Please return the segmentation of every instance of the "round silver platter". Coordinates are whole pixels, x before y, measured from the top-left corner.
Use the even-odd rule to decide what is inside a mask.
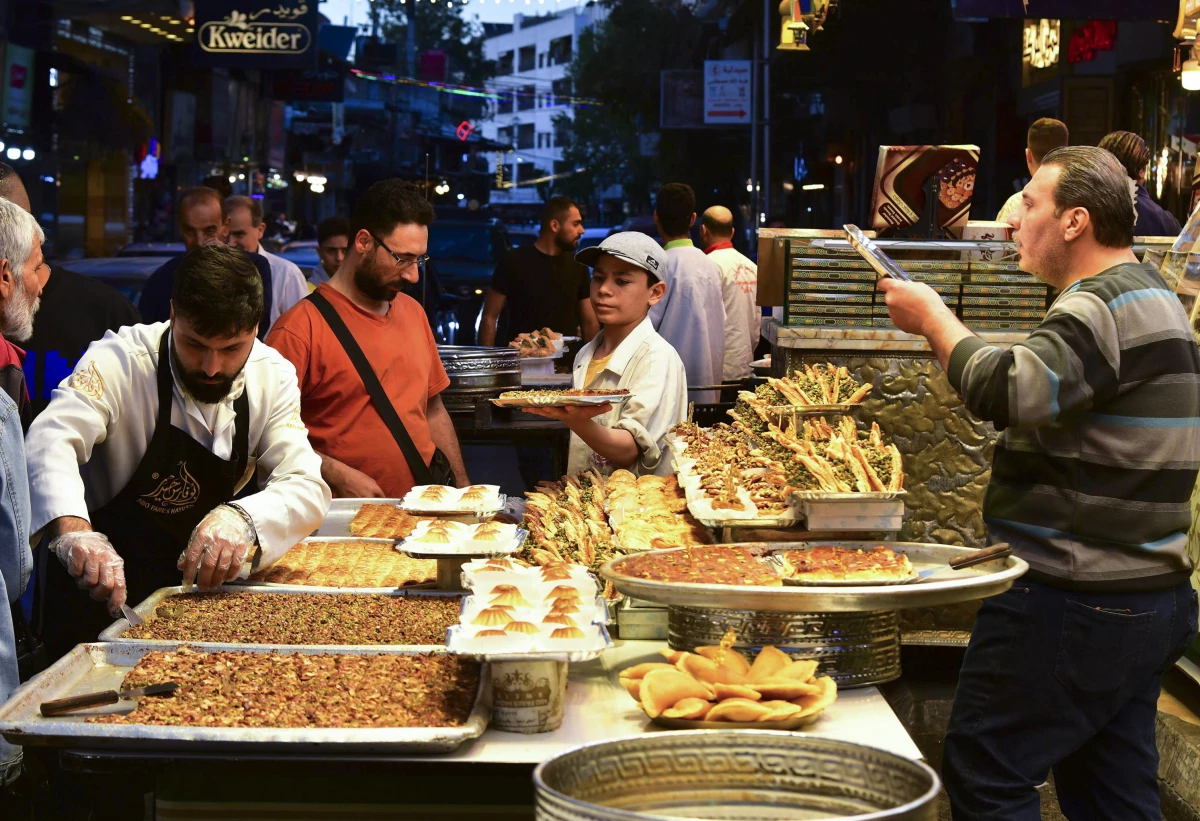
[[[602,577],[613,582],[618,591],[629,597],[656,603],[691,607],[803,613],[876,611],[935,606],[975,600],[1003,593],[1029,569],[1027,563],[1014,555],[941,576],[933,581],[919,581],[898,585],[862,585],[850,587],[814,586],[746,586],[652,581],[622,574],[620,566],[628,557],[614,558],[601,569]],[[825,545],[864,549],[882,545],[907,554],[916,571],[944,567],[952,558],[971,554],[976,549],[938,544],[900,542],[822,540],[818,541],[753,543],[721,547],[747,547],[763,553]],[[652,552],[664,553],[688,548],[671,548]]]
[[[537,821],[626,821],[673,818],[737,820],[862,818],[879,821],[934,821],[940,781],[930,766],[862,745],[786,732],[722,729],[654,733],[582,746],[544,762],[534,771]]]

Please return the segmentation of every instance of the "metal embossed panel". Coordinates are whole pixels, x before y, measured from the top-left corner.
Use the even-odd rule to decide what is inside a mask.
[[[930,767],[862,746],[796,734],[749,730],[656,733],[580,747],[540,765],[534,773],[538,821],[612,821],[619,818],[778,819],[858,817],[895,821],[932,821],[936,816],[934,802],[941,785]]]
[[[861,425],[874,420],[901,452],[905,474],[906,513],[899,539],[979,547],[986,546],[986,531],[982,516],[983,495],[988,481],[996,432],[990,423],[981,421],[968,412],[937,362],[930,357],[869,352],[845,356],[837,352],[777,348],[776,367],[790,370],[798,365],[829,362],[847,367],[856,378],[873,386],[858,416]]]
[[[671,648],[693,652],[696,647],[718,645],[727,631],[733,630],[736,638],[733,646],[749,658],[754,658],[764,645],[772,645],[796,659],[810,659],[820,662],[819,674],[833,677],[839,687],[867,686],[894,680],[900,676],[899,636],[897,611],[819,613],[793,613],[673,606],[668,608],[668,638]]]

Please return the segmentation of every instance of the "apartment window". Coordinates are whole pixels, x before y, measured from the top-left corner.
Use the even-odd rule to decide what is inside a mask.
[[[565,105],[565,100],[556,98],[564,98],[570,96],[571,92],[570,78],[563,77],[552,81],[552,92],[555,99],[551,99],[551,105]]]
[[[530,124],[522,124],[517,127],[517,145],[518,149],[530,149],[535,147],[535,126],[531,122]]]
[[[500,54],[497,60],[496,76],[510,75],[514,73],[514,52],[510,50]]]
[[[571,62],[573,54],[573,39],[570,35],[550,41],[549,50],[549,65],[561,65]]]
[[[536,107],[536,90],[534,86],[528,85],[521,88],[517,96],[517,104],[516,109],[520,111],[530,110]]]
[[[546,65],[546,53],[544,52],[538,55],[538,67],[543,69]]]
[[[536,46],[530,45],[519,49],[519,70],[523,72],[535,69],[537,56],[536,51]]]
[[[561,116],[554,121],[553,144],[558,146],[562,146],[566,144],[571,123],[570,119],[565,116]]]
[[[502,127],[497,129],[497,141],[511,146],[513,141],[513,128],[509,126],[507,127]]]

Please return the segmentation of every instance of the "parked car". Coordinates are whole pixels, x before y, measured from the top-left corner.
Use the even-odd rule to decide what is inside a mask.
[[[128,244],[120,249],[117,253],[117,257],[173,257],[183,255],[186,251],[185,245],[180,242],[140,242]]]
[[[62,260],[59,264],[64,268],[74,273],[104,282],[117,289],[137,307],[142,291],[150,275],[174,256],[146,256],[135,254],[127,256]]]
[[[471,219],[441,218],[430,225],[428,251],[431,268],[443,291],[432,327],[439,344],[473,345],[476,341],[484,294],[489,285],[496,265],[511,245],[504,223],[495,218]]]

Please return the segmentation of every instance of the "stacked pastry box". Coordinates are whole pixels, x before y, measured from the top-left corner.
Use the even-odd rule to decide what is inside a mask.
[[[463,602],[460,623],[448,629],[447,644],[451,652],[495,660],[545,660],[584,661],[597,656],[612,643],[607,630],[608,611],[595,579],[584,566],[562,563],[531,567],[512,557],[478,559],[463,566],[463,586],[471,593]]]

